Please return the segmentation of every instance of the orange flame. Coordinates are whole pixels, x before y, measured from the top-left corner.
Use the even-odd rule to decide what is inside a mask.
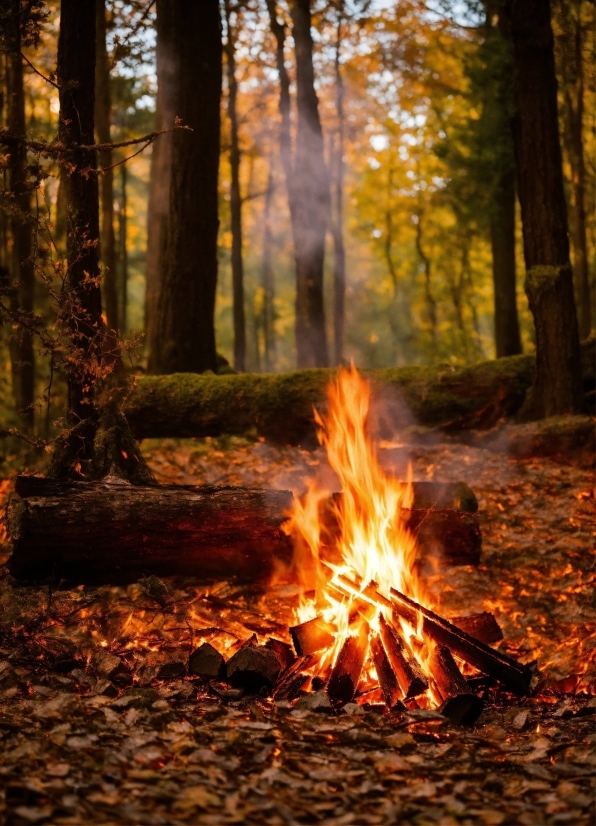
[[[321,669],[333,662],[347,636],[357,633],[362,621],[366,621],[375,629],[377,625],[379,610],[360,612],[352,599],[344,599],[334,587],[342,574],[365,587],[372,579],[377,583],[380,593],[388,597],[392,586],[420,602],[425,602],[415,570],[416,544],[401,510],[412,506],[413,496],[410,467],[407,481],[403,482],[386,474],[379,464],[377,453],[378,446],[369,435],[367,425],[370,402],[370,385],[352,365],[350,369],[340,369],[328,388],[328,408],[325,415],[315,410],[320,442],[325,445],[330,465],[339,477],[342,493],[331,506],[339,527],[329,546],[321,516],[321,502],[330,495],[311,484],[303,501],[297,502],[289,527],[294,539],[295,559],[304,592],[296,616],[300,623],[318,614],[338,628],[335,646],[321,658]],[[405,631],[409,636],[413,631],[409,627]]]

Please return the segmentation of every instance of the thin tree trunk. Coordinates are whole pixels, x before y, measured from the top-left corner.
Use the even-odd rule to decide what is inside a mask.
[[[117,331],[119,327],[116,255],[114,224],[114,178],[112,152],[107,151],[98,153],[99,167],[107,169],[99,178],[101,211],[100,230],[100,257],[105,269],[103,280],[103,291],[108,328]],[[95,77],[95,127],[98,143],[111,143],[110,123],[111,119],[110,67],[106,41],[107,28],[105,0],[96,0],[96,31],[97,57]]]
[[[417,251],[424,268],[424,289],[431,335],[431,341],[433,357],[437,355],[437,316],[436,301],[432,289],[431,264],[430,260],[423,250],[422,241],[422,213],[417,214],[415,242]]]
[[[344,218],[343,201],[344,167],[343,157],[344,151],[344,87],[340,64],[341,30],[343,18],[343,0],[338,13],[334,70],[335,68],[335,96],[337,120],[337,141],[333,180],[333,186],[335,213],[332,228],[334,247],[334,362],[337,366],[342,363],[345,314],[346,270],[345,249],[343,227]]]
[[[155,355],[155,370],[160,373],[217,371],[214,319],[217,274],[218,180],[220,141],[220,109],[222,78],[222,50],[221,25],[218,0],[177,0],[172,3],[174,40],[180,66],[176,86],[176,115],[194,131],[178,130],[172,134],[172,165],[169,214],[162,285],[159,302],[159,347]]]
[[[263,301],[263,315],[264,365],[265,371],[270,372],[273,368],[273,364],[275,349],[274,324],[275,320],[274,299],[274,281],[272,261],[272,238],[271,215],[274,187],[272,165],[269,169],[265,199],[263,219],[264,230],[263,243],[262,279]]]
[[[526,271],[525,286],[536,329],[536,372],[534,384],[529,392],[523,415],[528,418],[580,412],[583,408],[582,379],[578,328],[569,252],[567,219],[564,193],[557,107],[557,90],[549,0],[512,0],[511,21],[514,50],[514,85],[516,110],[513,123],[519,195],[522,217]]]
[[[285,43],[285,27],[278,19],[275,0],[266,0],[269,14],[271,29],[276,41],[276,65],[280,86],[279,109],[281,119],[280,132],[280,154],[286,182],[289,206],[291,214],[293,233],[295,220],[294,213],[294,173],[292,153],[291,128],[290,118],[291,112],[290,79],[286,68],[284,51]]]
[[[120,328],[123,335],[127,332],[128,278],[127,222],[127,180],[128,178],[126,162],[120,165],[121,187],[121,196],[118,220],[119,228],[118,244],[119,248],[118,256],[119,262],[119,278]]]
[[[163,270],[162,256],[165,246],[169,208],[172,150],[172,132],[160,136],[153,145],[151,164],[147,228],[146,286],[145,311],[146,349],[148,353],[148,371],[154,373],[159,347],[159,332],[158,316],[159,296]],[[173,3],[169,0],[156,0],[156,61],[157,77],[156,130],[161,131],[172,129],[174,122],[177,57],[173,36]]]
[[[230,122],[230,157],[231,179],[230,199],[232,244],[231,255],[233,295],[234,361],[234,369],[238,372],[244,372],[246,368],[246,328],[244,298],[244,284],[242,246],[242,202],[240,190],[240,167],[241,157],[238,131],[236,62],[235,57],[236,35],[231,22],[231,0],[225,0],[225,9],[227,40],[226,45],[228,89],[228,114]]]
[[[492,254],[492,267],[494,291],[494,311],[496,352],[497,358],[521,353],[522,349],[516,301],[515,221],[515,171],[513,167],[502,174],[496,184],[490,221],[490,234]]]
[[[590,295],[589,268],[586,228],[585,185],[586,180],[583,137],[584,93],[584,75],[582,49],[582,4],[576,0],[558,0],[559,21],[562,31],[558,39],[560,46],[560,71],[563,81],[564,103],[564,142],[571,170],[572,208],[571,237],[574,255],[575,292],[578,309],[579,332],[581,338],[587,338],[592,328],[592,311]]]
[[[10,189],[12,206],[10,226],[13,241],[12,256],[12,275],[17,284],[13,301],[19,309],[29,317],[33,312],[34,282],[34,263],[32,257],[32,226],[29,219],[31,202],[27,181],[27,150],[25,146],[17,146],[9,150]],[[7,56],[7,67],[6,78],[7,88],[8,130],[14,134],[24,136],[26,132],[24,89],[20,31],[20,0],[12,0],[11,17],[9,24],[10,51]],[[24,327],[14,331],[15,338],[10,350],[13,363],[13,388],[17,409],[22,411],[26,427],[31,430],[34,424],[34,412],[33,405],[35,394],[34,354],[32,332]]]
[[[72,342],[76,350],[70,364],[68,378],[68,406],[70,418],[73,423],[93,416],[94,385],[97,373],[96,367],[101,357],[102,312],[98,256],[99,222],[98,183],[95,171],[97,165],[96,152],[79,147],[94,144],[94,124],[96,21],[95,0],[62,0],[61,7],[57,69],[60,103],[59,140],[72,149],[70,174],[68,180],[67,222],[68,300],[65,311],[72,330]]]
[[[328,173],[325,161],[323,137],[314,82],[313,49],[310,0],[295,0],[291,5],[296,61],[297,111],[297,135],[294,167],[295,229],[294,233],[297,279],[296,312],[296,337],[298,367],[319,367],[328,365],[328,355],[325,320],[323,284],[325,240],[330,210],[330,193]]]

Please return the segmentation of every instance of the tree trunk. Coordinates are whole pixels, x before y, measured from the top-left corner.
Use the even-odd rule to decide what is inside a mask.
[[[584,83],[582,45],[583,37],[581,13],[582,5],[578,0],[558,0],[557,7],[561,34],[558,38],[560,59],[559,64],[564,87],[564,142],[571,170],[572,200],[572,241],[574,256],[575,291],[579,314],[579,332],[581,338],[587,338],[591,331],[592,321],[588,255],[586,230],[585,189],[586,178],[583,139]]]
[[[34,262],[32,256],[32,226],[29,219],[30,211],[30,194],[27,182],[27,148],[23,145],[9,148],[10,189],[12,205],[10,225],[13,243],[12,254],[12,275],[17,284],[13,301],[17,308],[30,317],[33,311],[34,283]],[[26,133],[24,92],[20,29],[20,0],[12,0],[11,7],[12,12],[8,27],[9,51],[6,64],[7,112],[7,125],[10,132],[24,137]],[[22,327],[14,331],[14,341],[10,348],[13,371],[13,389],[17,409],[22,411],[26,427],[31,431],[34,424],[35,379],[33,338],[30,330]]]
[[[323,282],[325,241],[330,209],[330,194],[328,174],[324,156],[323,137],[314,82],[313,51],[310,0],[294,0],[291,6],[296,60],[297,109],[297,133],[294,168],[294,237],[297,281],[296,288],[296,342],[298,367],[322,367],[328,365],[328,356],[325,321]]]
[[[146,346],[148,356],[148,371],[154,372],[159,348],[158,325],[158,312],[160,287],[163,273],[162,255],[164,250],[169,210],[172,150],[172,132],[160,136],[153,145],[150,178],[147,229],[146,285],[145,314]],[[156,0],[156,61],[157,75],[156,130],[161,131],[170,129],[174,126],[177,55],[173,37],[173,3],[169,0]]]
[[[114,225],[114,173],[111,167],[114,162],[113,153],[108,151],[98,153],[99,166],[107,170],[99,178],[101,203],[100,240],[100,257],[105,269],[103,280],[103,291],[108,328],[117,331],[119,327],[116,255]],[[96,0],[96,31],[97,57],[95,75],[95,127],[98,143],[111,143],[111,110],[110,67],[106,41],[107,28],[105,0]]]
[[[119,281],[118,285],[120,294],[119,299],[120,308],[119,312],[120,320],[120,330],[123,335],[126,333],[128,324],[127,319],[128,291],[128,260],[127,237],[127,184],[128,172],[126,162],[120,165],[121,187],[121,196],[118,220],[119,228],[119,234],[118,241],[119,249],[118,253],[119,265]]]
[[[244,372],[246,368],[246,330],[244,296],[244,284],[242,246],[242,202],[240,190],[240,162],[241,158],[238,131],[236,62],[235,58],[236,36],[231,20],[231,0],[225,0],[225,9],[227,40],[226,45],[228,89],[228,113],[230,121],[230,159],[231,177],[230,200],[232,242],[231,257],[233,292],[234,365],[236,372]]]
[[[176,115],[193,131],[181,129],[172,133],[172,164],[168,223],[162,284],[159,302],[159,346],[155,356],[154,370],[160,373],[217,371],[214,319],[217,272],[218,184],[222,71],[222,49],[221,26],[218,0],[204,0],[199,4],[191,0],[175,0],[172,4],[174,42],[179,61],[175,100]]]
[[[272,260],[272,242],[271,211],[274,189],[273,172],[270,164],[268,176],[263,219],[264,228],[263,243],[262,279],[263,300],[262,323],[264,346],[264,368],[266,372],[272,372],[275,350],[275,332],[274,328],[275,316],[274,298],[275,294]]]
[[[581,411],[583,407],[581,366],[578,327],[569,254],[568,235],[557,112],[557,92],[549,0],[511,0],[511,28],[514,47],[514,89],[516,110],[513,124],[519,195],[522,217],[526,271],[525,286],[536,329],[536,376],[524,406],[523,417],[534,418]]]
[[[63,310],[72,330],[72,343],[76,350],[70,364],[68,376],[68,406],[70,418],[73,423],[93,416],[94,385],[96,380],[96,366],[101,357],[102,313],[98,257],[99,221],[97,166],[96,151],[82,148],[94,144],[94,129],[96,22],[95,0],[62,0],[58,49],[57,74],[60,101],[59,140],[72,150],[68,180],[67,220],[68,302]]]
[[[516,301],[515,223],[515,169],[511,168],[499,176],[495,190],[490,222],[490,234],[492,254],[492,266],[494,293],[495,340],[497,358],[521,353],[522,349]]]
[[[422,220],[423,214],[419,212],[416,223],[416,234],[415,238],[416,248],[424,268],[424,288],[431,339],[431,346],[433,357],[436,357],[437,351],[437,304],[432,290],[431,261],[425,253],[422,244]]]
[[[341,28],[343,17],[343,0],[338,13],[335,61],[335,93],[337,121],[337,139],[333,183],[335,213],[332,228],[334,247],[334,364],[339,365],[342,361],[345,313],[346,273],[345,248],[343,230],[343,199],[344,165],[343,159],[344,147],[344,87],[340,64]]]

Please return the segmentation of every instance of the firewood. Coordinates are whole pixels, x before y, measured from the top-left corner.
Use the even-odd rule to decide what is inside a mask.
[[[481,556],[482,536],[478,518],[475,514],[443,508],[433,508],[429,509],[415,509],[402,511],[408,520],[408,527],[414,535],[419,546],[421,558],[434,557],[446,565],[479,565]]]
[[[49,577],[82,583],[134,581],[147,574],[162,576],[191,575],[203,581],[232,576],[245,581],[266,581],[280,562],[289,565],[292,558],[291,542],[280,528],[293,501],[290,491],[266,491],[247,488],[191,486],[137,487],[117,481],[59,483],[53,480],[20,477],[16,486],[26,498],[15,498],[9,503],[8,518],[14,549],[8,564],[12,575],[21,580],[39,580]],[[49,495],[39,495],[43,489]]]
[[[257,693],[263,688],[270,690],[275,683],[280,673],[280,664],[274,652],[264,646],[243,647],[232,656],[226,665],[227,679],[234,687],[242,688],[247,693]]]
[[[332,705],[342,705],[352,700],[356,691],[368,649],[368,625],[363,622],[357,635],[348,637],[344,643],[332,670],[327,689]]]
[[[433,680],[443,702],[438,711],[456,724],[471,725],[477,720],[483,709],[484,705],[483,700],[472,692],[468,684],[458,668],[449,650],[445,646],[437,645],[435,649],[431,654],[428,665]]]
[[[396,675],[389,661],[381,640],[379,636],[375,634],[371,637],[370,644],[372,658],[374,663],[382,694],[388,709],[391,710],[402,705],[401,700],[404,695],[398,683]]]
[[[280,665],[281,673],[282,674],[292,665],[296,658],[290,644],[274,638],[269,638],[264,647],[271,649],[278,659]]]
[[[478,640],[487,644],[498,642],[503,639],[503,633],[493,614],[489,612],[483,612],[474,615],[451,618],[450,622],[458,628]]]
[[[297,658],[281,677],[275,686],[272,695],[275,700],[291,700],[298,696],[301,690],[307,682],[311,679],[307,671],[314,661],[314,657],[310,655]]]
[[[208,680],[221,680],[225,677],[226,669],[225,659],[217,649],[209,643],[205,642],[192,653],[189,659],[189,674],[202,677]]]
[[[333,644],[335,637],[335,631],[334,627],[318,616],[313,619],[289,628],[289,630],[297,655],[300,656],[308,655],[329,647]]]
[[[425,692],[428,688],[428,683],[417,661],[410,650],[405,640],[398,635],[394,629],[386,622],[385,617],[381,614],[379,619],[380,625],[380,632],[383,645],[392,668],[396,675],[405,699],[411,699]]]

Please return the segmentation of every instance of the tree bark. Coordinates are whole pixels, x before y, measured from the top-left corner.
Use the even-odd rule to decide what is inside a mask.
[[[101,211],[100,230],[100,258],[105,268],[105,272],[102,280],[108,329],[118,331],[119,325],[116,254],[114,224],[114,171],[110,167],[114,164],[113,152],[105,151],[98,154],[99,166],[106,170],[99,178]],[[111,108],[110,67],[106,41],[107,27],[105,0],[96,0],[96,33],[97,57],[95,75],[95,127],[98,144],[111,143]]]
[[[220,106],[222,79],[222,46],[220,14],[218,0],[204,0],[199,4],[190,0],[177,0],[172,3],[173,37],[179,61],[179,69],[176,86],[176,115],[193,131],[177,130],[172,134],[172,165],[167,236],[165,246],[163,279],[159,301],[159,346],[155,355],[154,370],[159,373],[217,371],[214,322],[217,273],[218,183],[220,127]]]
[[[224,6],[225,10],[227,39],[226,46],[228,89],[228,114],[230,122],[230,163],[231,175],[230,198],[232,240],[231,257],[233,293],[234,366],[236,372],[244,372],[246,368],[246,330],[244,296],[244,282],[242,244],[242,202],[240,190],[240,169],[241,155],[240,151],[237,106],[238,86],[236,76],[236,62],[235,58],[236,36],[231,20],[232,13],[230,0],[225,0]]]
[[[98,260],[99,214],[96,152],[82,147],[94,144],[96,21],[95,0],[62,0],[58,49],[57,74],[60,101],[59,140],[71,149],[71,166],[68,177],[64,176],[63,181],[68,181],[67,218],[68,301],[65,312],[72,331],[72,342],[76,351],[70,363],[68,378],[68,408],[72,423],[92,417],[96,366],[101,357],[102,311]]]
[[[575,293],[578,306],[579,333],[581,338],[587,338],[592,328],[592,303],[590,294],[589,269],[586,228],[585,189],[586,174],[585,167],[583,133],[584,97],[584,76],[582,46],[583,39],[581,2],[577,0],[557,0],[558,21],[562,31],[558,39],[560,59],[559,63],[564,95],[564,142],[571,170],[572,208],[571,236],[574,255]]]
[[[513,167],[500,175],[496,184],[490,223],[490,231],[494,293],[495,338],[497,358],[520,354],[522,349],[517,309],[516,294],[515,229],[515,171]]]
[[[263,299],[262,320],[264,360],[265,372],[272,372],[275,353],[275,309],[274,305],[275,293],[274,277],[272,259],[272,248],[273,242],[271,222],[271,210],[274,190],[273,171],[270,162],[265,199],[263,221],[264,228],[263,243],[262,278]]]
[[[118,260],[119,266],[118,270],[119,303],[120,330],[123,335],[126,333],[128,324],[127,317],[128,293],[128,260],[127,237],[128,232],[127,215],[127,186],[128,172],[126,163],[122,163],[120,167],[121,189],[121,193],[118,220],[119,229],[118,242]]]
[[[158,329],[159,298],[163,267],[163,255],[167,233],[172,154],[172,132],[160,136],[153,145],[151,165],[148,208],[145,316],[146,346],[148,354],[148,371],[154,373],[159,347]],[[156,66],[157,74],[156,131],[166,131],[174,126],[177,57],[173,34],[173,3],[169,0],[156,0]]]
[[[27,148],[23,145],[15,145],[9,149],[10,190],[12,207],[10,225],[13,243],[12,254],[12,276],[17,283],[12,304],[28,316],[32,316],[33,308],[35,271],[32,255],[32,224],[30,220],[30,192],[27,181]],[[11,133],[24,137],[26,133],[23,69],[21,53],[21,5],[19,0],[12,0],[10,20],[6,32],[9,50],[6,62],[7,126]],[[14,331],[14,339],[10,347],[12,365],[13,391],[17,408],[22,414],[26,428],[32,431],[34,424],[35,374],[35,363],[32,332],[24,326]]]
[[[343,156],[344,150],[344,97],[345,93],[340,63],[341,33],[343,18],[343,0],[338,11],[335,58],[334,64],[335,74],[335,95],[337,122],[337,133],[333,183],[334,205],[334,219],[332,223],[332,229],[334,248],[334,273],[333,277],[334,289],[334,363],[339,366],[342,362],[345,314],[346,272],[345,247],[343,230],[344,216],[343,202],[344,168]]]
[[[325,321],[323,282],[325,242],[330,210],[330,195],[328,171],[325,163],[323,137],[314,82],[313,49],[310,0],[294,0],[291,6],[296,60],[297,111],[297,134],[294,167],[294,231],[296,270],[296,343],[298,367],[321,367],[329,365]]]
[[[558,127],[557,92],[549,0],[511,0],[511,27],[514,50],[514,80],[515,112],[513,125],[519,196],[522,218],[526,272],[525,286],[536,329],[536,376],[521,414],[527,419],[580,411],[583,407],[581,365],[578,327],[569,254],[568,233]]]

